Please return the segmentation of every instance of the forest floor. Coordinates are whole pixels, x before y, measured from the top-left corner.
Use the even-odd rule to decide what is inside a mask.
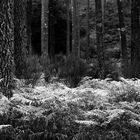
[[[13,97],[9,99],[2,95],[0,97],[0,138],[6,138],[19,140],[29,140],[46,139],[48,140],[53,138],[57,140],[59,139],[66,140],[89,140],[95,139],[106,140],[111,139],[127,140],[131,139],[140,140],[140,80],[125,79],[121,82],[95,79],[91,79],[86,76],[79,84],[79,86],[75,88],[69,88],[64,84],[56,81],[46,84],[43,81],[39,82],[37,86],[33,87],[24,85],[24,82],[17,80],[17,88],[13,91],[14,93]]]

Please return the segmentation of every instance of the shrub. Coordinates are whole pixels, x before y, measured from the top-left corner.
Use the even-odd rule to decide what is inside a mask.
[[[46,82],[50,81],[50,80],[52,76],[56,76],[56,71],[55,64],[51,62],[49,57],[45,56],[41,56],[40,61],[41,66],[43,67],[43,71],[45,75],[45,80]]]
[[[139,102],[140,100],[140,93],[139,89],[134,86],[136,85],[132,85],[128,84],[129,85],[125,85],[127,86],[125,87],[119,91],[119,93],[115,95],[115,101],[118,102],[123,101],[132,102],[136,101],[134,102]]]
[[[27,56],[26,62],[26,66],[24,70],[24,74],[23,77],[26,81],[26,84],[32,84],[34,86],[39,78],[40,78],[42,70],[42,67],[39,61],[39,57],[37,56],[29,56],[28,58]]]
[[[88,63],[88,67],[87,76],[94,78],[98,78],[99,76],[98,77],[99,73],[99,70],[98,61],[94,59],[95,60],[90,61],[90,60],[86,63]]]
[[[86,75],[87,71],[88,68],[86,63],[81,59],[76,57],[70,56],[65,60],[65,64],[58,66],[58,74],[59,78],[63,79],[61,78],[63,78],[67,80],[70,84],[72,87],[76,87],[81,80],[83,76],[84,77]]]

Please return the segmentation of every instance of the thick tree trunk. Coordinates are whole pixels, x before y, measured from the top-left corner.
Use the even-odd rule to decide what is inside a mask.
[[[49,0],[42,0],[42,10],[41,25],[41,41],[42,51],[42,55],[46,56],[47,58],[48,56],[48,32],[49,18]]]
[[[132,76],[134,77],[138,77],[139,79],[140,75],[140,63],[139,65],[140,59],[140,46],[139,48],[140,40],[140,23],[139,19],[140,13],[139,14],[140,10],[140,1],[138,0],[132,0],[131,5],[131,64],[133,69],[132,72]]]
[[[14,71],[14,59],[13,55],[14,49],[14,31],[13,16],[13,12],[14,4],[13,0],[1,0],[0,3],[0,38],[0,78],[2,78],[1,85],[1,90],[3,94],[9,98],[12,96],[13,75]]]
[[[73,0],[73,45],[72,52],[75,57],[80,57],[80,41],[79,38],[80,40],[79,33],[79,13],[78,0]]]
[[[70,0],[66,0],[67,14],[67,58],[70,54],[70,10],[69,12],[70,6]]]
[[[103,33],[103,29],[104,25],[103,27],[102,14],[102,5],[101,0],[95,0],[95,4],[96,18],[96,32],[97,48],[98,59],[99,67],[99,78],[101,78],[101,79],[105,77],[105,71],[104,56],[104,42],[103,44],[104,40]]]
[[[14,0],[14,51],[15,67],[15,73],[18,78],[23,78],[22,76],[24,75],[25,71],[24,72],[26,64],[25,63],[26,59],[28,39],[26,38],[28,38],[27,33],[27,26],[26,11],[27,1],[25,0]]]
[[[124,20],[123,9],[122,5],[122,1],[121,0],[117,0],[118,10],[119,19],[120,31],[121,46],[121,58],[122,62],[121,63],[122,67],[121,68],[122,70],[121,71],[123,76],[125,76],[128,74],[126,73],[128,66],[128,62],[127,47],[126,34]]]

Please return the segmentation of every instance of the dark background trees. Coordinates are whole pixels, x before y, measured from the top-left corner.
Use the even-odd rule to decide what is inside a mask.
[[[89,1],[85,0],[83,1],[79,1],[79,8],[76,7],[76,1],[69,1],[69,10],[68,8],[68,4],[62,0],[54,0],[49,3],[48,41],[48,46],[49,46],[48,50],[50,57],[54,59],[56,54],[61,54],[66,55],[68,44],[68,37],[70,37],[70,52],[72,52],[72,48],[78,47],[80,45],[79,49],[80,55],[83,60],[87,58],[86,54],[88,54],[88,58],[90,59],[90,62],[93,62],[95,71],[97,72],[95,77],[99,77],[101,70],[104,66],[103,74],[105,76],[112,71],[119,71],[123,74],[122,69],[126,69],[131,65],[127,64],[130,60],[131,52],[130,54],[131,44],[131,15],[130,2],[124,1],[120,3],[113,2],[111,1],[107,1],[103,3],[103,1],[100,2],[100,7],[95,6],[95,1]],[[41,29],[41,1],[33,0],[32,21],[32,39],[33,53],[41,55],[41,42],[40,38],[41,34],[40,27]],[[98,30],[96,33],[97,26],[97,22],[96,18],[99,8],[102,15],[97,17],[102,17],[100,21],[103,29],[100,32],[100,36]],[[74,35],[78,40],[79,44],[74,46],[76,47],[72,47],[75,43]],[[70,28],[68,33],[68,24],[70,24]],[[70,15],[68,23],[68,21],[68,11]],[[98,45],[102,46],[100,51]],[[80,37],[79,42],[78,39],[78,33]],[[121,9],[123,10],[123,13],[120,13]],[[102,61],[100,62],[99,58],[102,58]],[[103,62],[102,63],[99,68],[99,63]],[[79,25],[79,33],[77,32]],[[102,35],[102,39],[98,40]],[[126,56],[127,51],[128,51],[128,56]],[[123,30],[125,31],[124,35],[123,34]],[[75,8],[77,10],[75,13]],[[126,52],[126,47],[128,48]],[[127,37],[122,37],[122,36],[126,36]],[[127,75],[131,75],[132,73]],[[90,8],[89,6],[90,3]],[[74,23],[75,20],[75,25]],[[103,57],[104,54],[104,59]]]
[[[139,38],[140,34],[139,19],[139,13],[140,5],[138,0],[132,0],[131,5],[129,1],[122,1],[118,0],[117,3],[109,0],[105,1],[100,0],[96,1],[86,0],[81,1],[79,0],[66,0],[68,1],[60,0],[43,1],[37,0],[16,0],[14,3],[13,24],[14,22],[14,48],[15,74],[17,78],[24,78],[25,74],[28,70],[27,66],[32,59],[28,58],[38,54],[38,58],[34,57],[39,64],[30,67],[31,68],[38,68],[38,65],[41,65],[43,59],[43,63],[49,60],[49,64],[46,64],[45,69],[46,75],[50,75],[55,68],[56,73],[62,78],[68,75],[75,77],[79,72],[83,73],[78,79],[86,75],[95,78],[105,78],[110,73],[117,71],[121,75],[125,77],[139,77],[139,55]],[[46,59],[41,57],[44,53],[47,55]],[[67,67],[71,67],[69,74]],[[81,67],[86,68],[81,72]],[[39,69],[44,72],[42,66]],[[69,56],[66,60],[66,55]],[[35,70],[33,70],[35,74]]]

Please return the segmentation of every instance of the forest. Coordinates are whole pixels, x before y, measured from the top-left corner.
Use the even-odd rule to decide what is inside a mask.
[[[0,0],[0,140],[140,140],[140,0]]]

